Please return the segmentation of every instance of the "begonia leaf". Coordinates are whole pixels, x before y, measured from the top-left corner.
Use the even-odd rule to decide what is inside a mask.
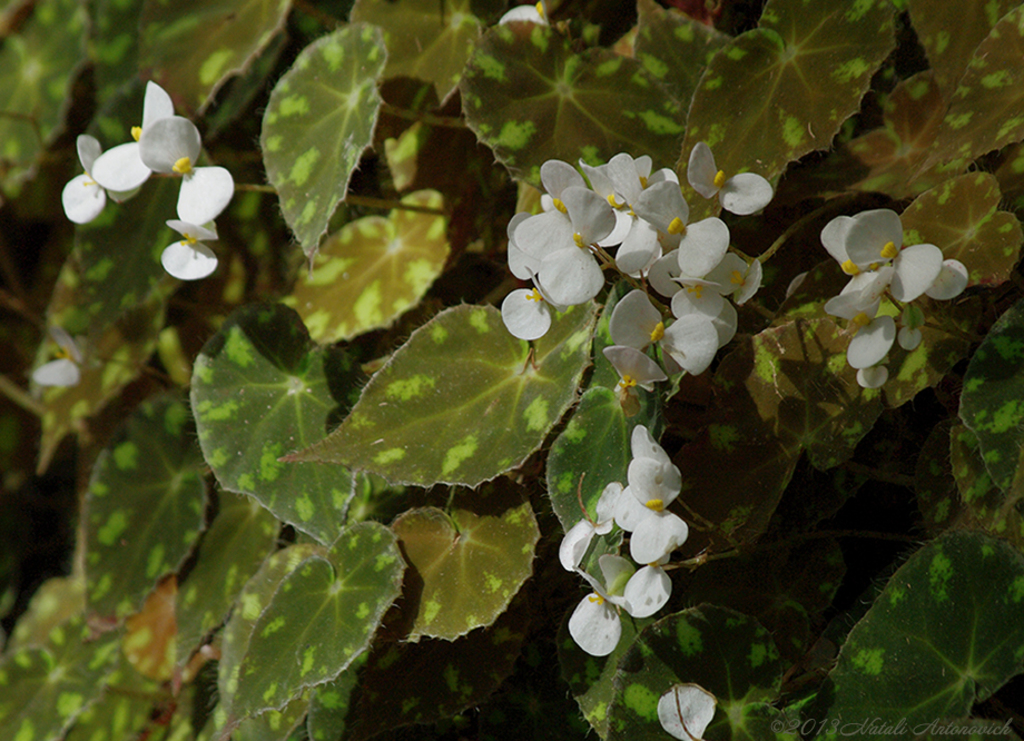
[[[587,365],[595,306],[590,303],[571,308],[554,322],[549,333],[532,345],[512,337],[503,325],[499,311],[493,307],[463,305],[448,309],[411,334],[409,339],[370,380],[348,418],[322,442],[295,455],[288,460],[340,463],[373,472],[392,482],[426,485],[442,482],[475,486],[519,465],[540,446],[549,431],[575,399],[575,390]]]
[[[282,213],[308,257],[314,256],[337,204],[346,194],[348,183],[364,150],[369,146],[381,101],[375,85],[385,62],[384,44],[379,31],[364,24],[350,24],[318,39],[303,50],[291,68],[278,81],[271,93],[264,116],[260,142],[268,178],[279,194]]]
[[[949,162],[963,168],[972,160],[987,152],[1024,139],[1024,93],[1021,88],[1024,77],[1020,62],[1024,49],[1024,7],[1018,6],[1000,19],[974,51],[963,76],[959,80],[926,166]]]
[[[391,211],[388,217],[368,216],[348,223],[324,242],[312,262],[312,270],[302,274],[285,303],[296,309],[306,324],[314,340],[325,344],[350,339],[373,329],[388,327],[403,313],[416,305],[442,270],[450,250],[447,234],[447,218],[440,215],[407,210],[400,207]],[[402,203],[410,206],[439,210],[443,205],[443,197],[435,191],[418,191],[403,198]]]
[[[916,462],[914,486],[918,507],[923,517],[923,523],[929,535],[938,535],[953,526],[961,513],[963,505],[958,493],[951,462],[951,433],[952,423],[947,421],[935,426],[924,443]],[[965,427],[959,424],[960,432],[968,432]],[[980,468],[984,472],[984,466],[979,461]]]
[[[753,618],[723,607],[702,605],[665,617],[644,629],[621,661],[615,680],[615,696],[609,709],[609,741],[663,741],[667,736],[658,719],[657,706],[659,698],[677,683],[695,683],[714,695],[718,702],[715,715],[705,734],[706,738],[764,738],[781,712],[766,704],[776,698],[781,680],[788,663],[782,660],[770,633]],[[781,732],[776,738],[797,738]]]
[[[123,617],[139,609],[143,598],[161,576],[175,571],[191,550],[203,526],[207,490],[203,475],[203,462],[194,437],[194,426],[187,406],[177,394],[168,394],[143,403],[128,420],[97,460],[90,483],[87,502],[88,534],[86,557],[87,595],[90,609],[104,615]]]
[[[231,76],[240,73],[268,46],[272,38],[282,30],[292,0],[181,0],[171,3],[148,0],[144,3],[139,22],[139,64],[150,71],[150,77],[180,101],[190,113],[205,108],[221,85]]]
[[[85,580],[80,577],[71,576],[67,577],[52,577],[42,584],[32,596],[27,609],[18,619],[5,644],[5,651],[10,652],[24,648],[43,645],[52,629],[70,620],[84,611],[86,605],[85,598]]]
[[[359,684],[363,668],[369,659],[370,653],[365,652],[358,655],[353,661],[337,678],[315,688],[312,693],[306,724],[309,737],[314,741],[331,741],[344,737],[348,730],[354,706],[358,698]]]
[[[333,393],[349,393],[358,373],[344,351],[315,348],[295,311],[279,305],[251,305],[236,312],[207,343],[194,364],[191,398],[204,457],[224,489],[252,496],[278,517],[326,544],[332,542],[341,529],[346,502],[352,493],[352,473],[338,466],[282,463],[279,459],[288,452],[306,447],[322,438],[339,406],[346,401]]]
[[[1006,492],[1020,475],[1020,462],[1022,446],[1021,425],[1024,417],[1024,301],[1019,301],[999,318],[976,351],[966,371],[960,403],[960,417],[964,423],[977,437],[984,463],[995,485]]]
[[[199,644],[201,638],[223,622],[243,586],[273,549],[281,523],[254,499],[219,491],[217,515],[204,535],[195,564],[180,587],[177,599],[178,665],[182,665]]]
[[[447,0],[443,5],[435,0],[357,0],[352,9],[350,20],[374,25],[382,29],[388,59],[382,75],[387,78],[402,76],[411,77],[429,82],[434,85],[439,100],[446,100],[458,84],[467,61],[480,35],[481,21],[472,14],[474,10],[472,0]]]
[[[66,735],[63,741],[112,741],[135,738],[152,722],[153,704],[152,697],[159,693],[159,685],[127,670],[115,672],[106,691],[98,701],[82,712]]]
[[[676,157],[682,131],[680,107],[657,81],[646,72],[642,63],[599,48],[574,55],[570,41],[544,25],[513,23],[492,27],[483,37],[469,61],[460,87],[467,124],[515,176],[538,186],[540,165],[551,158],[575,163],[580,157],[593,165],[602,164],[623,150],[636,157],[649,154],[655,162],[671,163]]]
[[[948,534],[922,548],[895,572],[863,619],[854,626],[840,652],[837,665],[830,674],[835,695],[828,716],[848,724],[876,718],[878,723],[902,724],[911,729],[940,719],[966,716],[975,703],[982,702],[1023,669],[1021,648],[1024,640],[1024,557],[1009,545],[980,533],[961,531]]]
[[[90,47],[97,102],[101,105],[116,95],[126,80],[134,76],[138,69],[138,24],[141,11],[145,0],[99,0],[91,5],[91,30]]]
[[[6,36],[0,49],[0,111],[6,112],[0,119],[0,189],[8,191],[28,179],[34,170],[38,156],[63,130],[64,116],[72,101],[71,88],[78,69],[85,59],[86,10],[84,6],[75,0],[42,0],[34,4],[30,16],[16,33]]]
[[[233,706],[241,715],[254,715],[281,708],[308,688],[334,679],[361,653],[367,649],[384,613],[399,594],[405,565],[393,534],[383,526],[369,521],[346,528],[324,556],[315,555],[308,558],[286,577],[266,608],[256,621],[238,673],[238,687]]]
[[[894,46],[894,12],[889,0],[870,0],[854,3],[806,3],[799,0],[768,0],[758,27],[735,38],[713,57],[696,90],[687,121],[686,138],[676,170],[684,173],[693,146],[702,141],[712,148],[717,165],[727,176],[750,169],[774,182],[790,162],[810,152],[828,147],[843,121],[857,111],[873,75]]]
[[[1020,222],[1013,213],[999,209],[1002,198],[998,182],[991,173],[971,172],[951,179],[917,197],[900,216],[904,231],[904,245],[931,243],[942,249],[944,258],[960,260],[968,270],[969,285],[998,285],[1008,280],[1020,256],[1020,249],[1024,236]]]
[[[177,626],[175,617],[177,593],[177,579],[173,574],[161,581],[147,596],[140,610],[126,618],[122,645],[122,652],[130,665],[142,676],[161,682],[169,681],[174,673],[177,642]]]
[[[993,483],[982,457],[977,435],[963,425],[954,425],[949,434],[949,446],[950,466],[955,483],[955,490],[959,492],[958,525],[975,530],[982,530],[993,536],[1002,538],[1020,549],[1024,548],[1024,489],[1012,486],[1009,492],[1005,492]]]
[[[523,583],[532,573],[534,551],[540,532],[531,507],[512,484],[500,481],[470,495],[456,498],[448,512],[432,507],[413,509],[398,517],[392,525],[417,585],[416,594],[407,598],[406,608],[413,616],[408,638],[414,642],[425,636],[453,640],[476,628],[491,625],[505,610]]]
[[[61,738],[77,717],[97,701],[103,691],[105,679],[116,669],[120,634],[112,632],[93,640],[92,631],[80,617],[52,630],[46,646],[22,649],[4,654],[0,659],[0,738],[33,741],[55,741]]]

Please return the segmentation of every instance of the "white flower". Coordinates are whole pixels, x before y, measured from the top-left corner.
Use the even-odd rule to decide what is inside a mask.
[[[635,348],[621,345],[615,345],[604,348],[603,353],[621,378],[617,386],[620,404],[627,417],[634,416],[640,410],[639,397],[636,391],[637,386],[648,391],[653,391],[654,383],[667,380],[667,376],[654,360]]]
[[[163,251],[161,258],[162,265],[169,274],[181,280],[195,280],[207,277],[216,270],[218,259],[211,249],[200,240],[214,240],[218,238],[215,230],[178,220],[167,220],[167,225],[185,237],[174,242]]]
[[[158,84],[149,81],[146,88],[142,124],[131,129],[134,141],[114,147],[97,158],[91,171],[93,178],[110,193],[130,193],[140,187],[151,175],[151,169],[142,161],[139,141],[142,134],[156,122],[174,115],[173,104],[169,95]]]
[[[712,198],[717,194],[723,209],[738,215],[753,214],[766,206],[773,196],[773,190],[769,182],[761,176],[753,173],[740,173],[728,178],[724,172],[717,169],[712,152],[706,143],[700,142],[694,146],[689,159],[687,177],[692,187],[705,198]]]
[[[890,316],[884,316],[876,317],[865,322],[866,315],[860,315],[853,320],[859,327],[849,345],[847,352],[847,359],[850,366],[859,370],[875,366],[884,359],[895,340],[896,335],[895,320]]]
[[[611,482],[605,488],[596,506],[596,522],[585,517],[575,524],[565,535],[560,546],[559,556],[562,567],[569,571],[575,571],[582,562],[594,536],[606,534],[611,531],[614,524],[614,515],[623,490],[621,483]]]
[[[177,206],[179,220],[194,224],[204,224],[213,220],[225,209],[234,194],[234,182],[230,173],[223,167],[193,167],[201,151],[201,141],[199,131],[191,121],[179,116],[173,116],[156,121],[143,129],[139,142],[139,151],[143,163],[155,172],[180,175],[182,179]]]
[[[80,365],[82,361],[82,355],[73,338],[62,328],[55,326],[51,326],[49,332],[52,339],[59,347],[58,359],[53,360],[35,369],[32,374],[32,380],[40,386],[72,387],[78,384],[81,378]]]
[[[568,627],[571,636],[584,652],[594,656],[605,656],[614,651],[621,635],[621,624],[617,608],[624,607],[628,610],[628,605],[621,593],[635,570],[632,564],[622,557],[606,554],[598,558],[604,581],[604,585],[577,567],[576,572],[586,579],[594,591],[581,600],[569,620]]]
[[[68,219],[75,223],[82,224],[89,223],[101,213],[106,203],[106,191],[92,177],[90,173],[96,160],[102,153],[101,145],[95,138],[87,135],[80,135],[76,142],[77,150],[84,172],[67,183],[62,192],[62,204]]]
[[[521,21],[530,22],[542,25],[548,25],[547,16],[544,0],[542,0],[533,5],[521,5],[513,8],[506,12],[498,21],[499,24],[504,24],[515,21]]]
[[[661,314],[653,305],[645,293],[640,290],[633,290],[617,302],[609,320],[609,332],[615,344],[628,346],[642,351],[651,344],[660,341],[665,329]]]
[[[623,593],[629,614],[636,618],[648,617],[659,611],[667,602],[671,594],[672,586],[670,578],[662,567],[671,558],[667,553],[663,558],[636,571],[627,583]]]
[[[681,473],[644,426],[638,425],[632,432],[631,444],[634,457],[628,468],[629,492],[647,511],[636,515],[635,510],[621,506],[616,513],[616,521],[626,530],[619,518],[622,512],[622,519],[632,526],[632,534],[630,540],[630,556],[639,564],[655,564],[685,542],[688,536],[688,527],[682,519],[665,509],[677,497],[681,489]]]
[[[711,722],[715,714],[717,702],[715,696],[698,685],[691,683],[681,683],[675,685],[659,699],[657,709],[659,720],[663,729],[673,737],[682,741],[696,741],[701,739],[707,727]]]
[[[716,267],[706,274],[705,279],[717,285],[717,290],[724,295],[732,294],[735,305],[743,305],[754,295],[761,285],[763,274],[761,262],[755,258],[749,264],[736,254],[727,253]]]
[[[856,378],[858,383],[862,388],[873,389],[879,388],[884,385],[888,378],[888,370],[885,366],[880,365],[858,370]]]
[[[968,284],[968,273],[966,267],[956,259],[948,259],[943,262],[942,270],[931,286],[924,293],[931,298],[938,300],[949,300],[961,294]]]

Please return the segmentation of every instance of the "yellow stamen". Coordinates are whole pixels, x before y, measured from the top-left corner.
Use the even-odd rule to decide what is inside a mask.
[[[131,134],[134,140],[138,142],[141,136],[142,130],[141,126],[133,126],[131,129]]]
[[[735,285],[742,286],[746,283],[742,273],[737,270],[733,270],[730,277],[730,282]]]
[[[690,293],[694,294],[696,299],[702,299],[703,285],[696,285],[688,286],[687,289]]]
[[[654,511],[659,512],[664,510],[664,504],[663,500],[659,499],[651,499],[646,502],[645,506]]]
[[[172,168],[173,172],[183,175],[189,174],[192,170],[191,162],[190,158],[186,156],[179,159],[175,162]]]
[[[685,232],[685,224],[679,217],[675,217],[668,226],[667,230],[669,234],[681,234]]]
[[[97,184],[91,177],[88,173],[84,173],[86,179],[82,181],[84,186],[91,186]]]
[[[536,2],[535,8],[537,12],[541,18],[546,18],[544,11],[543,2]]]
[[[605,601],[603,597],[597,593],[593,593],[588,598],[591,602],[595,602],[599,605],[603,605]]]
[[[652,343],[660,341],[663,338],[665,329],[664,323],[659,321],[651,332],[650,337]]]
[[[574,233],[573,238],[576,246],[582,249],[586,249],[587,245],[583,240],[581,233]]]
[[[619,383],[619,386],[624,389],[632,388],[637,385],[637,381],[633,377],[628,374],[624,375]]]
[[[869,324],[873,319],[864,312],[860,312],[851,319],[851,326],[854,333],[863,327]]]
[[[184,238],[179,242],[184,246],[189,246],[193,245],[197,243],[197,238],[193,236],[188,234],[183,235]]]
[[[559,198],[554,198],[553,203],[554,207],[562,213],[567,215],[567,208],[563,202]]]
[[[888,241],[883,247],[880,254],[884,259],[892,259],[899,254],[899,250],[892,241]]]
[[[537,289],[533,288],[530,293],[525,296],[526,300],[530,300],[539,302],[543,302],[543,298]]]
[[[639,176],[639,180],[642,188],[646,188],[648,184],[648,179],[644,176]]]
[[[857,275],[861,272],[858,266],[851,260],[847,259],[846,261],[842,263],[841,267],[844,273],[848,275],[853,276]]]
[[[615,197],[615,193],[609,193],[606,199],[609,204],[614,208],[619,209],[625,206],[625,202],[618,202]]]
[[[727,179],[724,171],[719,170],[716,174],[713,180],[713,183],[716,188],[721,189],[724,185]]]

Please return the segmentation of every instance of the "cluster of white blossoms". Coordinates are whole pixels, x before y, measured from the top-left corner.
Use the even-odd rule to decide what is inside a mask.
[[[633,429],[631,440],[632,458],[627,472],[628,484],[625,488],[618,481],[608,484],[597,503],[597,520],[582,519],[567,532],[560,546],[560,561],[565,570],[576,571],[594,590],[580,602],[569,621],[569,632],[583,651],[595,656],[606,656],[615,649],[621,635],[620,609],[637,618],[650,617],[665,605],[671,593],[672,583],[663,567],[669,560],[672,552],[686,541],[689,529],[683,520],[666,509],[679,494],[682,481],[680,472],[644,425]],[[632,561],[621,556],[606,553],[597,560],[603,577],[600,581],[580,568],[594,535],[609,533],[615,525],[630,534],[629,548]]]
[[[839,295],[827,301],[823,309],[830,315],[849,320],[854,334],[847,351],[848,362],[857,372],[858,383],[864,388],[878,388],[886,382],[889,372],[884,363],[888,353],[896,340],[907,352],[916,349],[922,340],[921,326],[925,323],[922,309],[911,303],[923,295],[938,300],[949,300],[961,294],[968,284],[968,271],[962,263],[954,259],[944,260],[942,251],[934,245],[924,244],[902,247],[903,230],[900,218],[893,210],[879,209],[862,212],[854,216],[840,216],[829,222],[821,232],[822,244],[851,279]],[[900,309],[898,320],[888,314],[878,315],[884,294]]]
[[[81,224],[89,223],[103,211],[108,196],[118,203],[134,196],[153,173],[181,177],[181,183],[177,205],[177,219],[167,220],[167,225],[183,236],[163,250],[161,262],[169,274],[184,281],[205,278],[217,268],[217,257],[204,242],[218,239],[213,220],[226,208],[234,193],[234,181],[229,171],[221,167],[194,167],[202,148],[200,134],[196,126],[186,118],[174,115],[172,99],[159,85],[149,81],[146,88],[142,124],[132,128],[133,141],[103,152],[100,144],[93,136],[83,135],[77,138],[77,150],[85,173],[72,179],[62,191],[62,201],[65,212],[71,221]]]
[[[534,288],[513,290],[502,303],[502,317],[511,334],[524,341],[541,338],[550,328],[552,312],[593,299],[605,285],[602,263],[644,286],[619,300],[611,316],[610,333],[615,344],[604,351],[621,376],[621,393],[635,393],[634,386],[651,389],[654,383],[684,370],[694,375],[702,373],[711,363],[717,350],[733,338],[738,316],[733,305],[746,303],[761,285],[761,264],[729,252],[730,234],[727,225],[716,216],[688,224],[689,210],[675,173],[667,167],[652,173],[652,158],[619,153],[606,164],[594,168],[581,161],[580,166],[588,181],[568,163],[549,159],[539,170],[545,194],[541,195],[542,214],[518,213],[508,224],[508,258],[510,270],[518,279],[532,281]],[[687,172],[688,183],[704,198],[718,197],[723,208],[739,215],[753,214],[766,206],[774,195],[770,183],[758,174],[742,173],[729,177],[717,168],[710,147],[700,142],[691,152]],[[664,297],[671,310],[671,318],[654,303],[647,288]],[[644,352],[653,344],[661,348],[664,370]]]

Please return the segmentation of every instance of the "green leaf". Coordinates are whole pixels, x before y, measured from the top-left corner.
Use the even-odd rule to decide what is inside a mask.
[[[0,659],[0,737],[17,741],[49,741],[59,739],[79,715],[89,708],[101,696],[105,680],[115,669],[121,635],[113,632],[92,641],[92,629],[79,617],[65,625],[56,627],[50,633],[48,645],[40,648],[28,648],[6,653]]]
[[[308,257],[314,256],[337,203],[344,198],[349,181],[362,153],[370,145],[381,99],[375,87],[386,60],[380,31],[362,24],[351,24],[320,38],[305,49],[274,87],[265,112],[260,140],[267,176],[279,195],[283,215]]]
[[[230,77],[247,68],[281,30],[291,5],[291,0],[181,0],[171,3],[149,0],[144,4],[139,23],[139,65],[149,71],[150,77],[183,102],[186,109],[192,112],[205,108],[221,85]]]
[[[34,593],[25,612],[19,617],[5,645],[5,651],[12,652],[18,649],[43,645],[52,629],[67,622],[85,610],[85,580],[80,577],[68,577],[53,577],[45,581]]]
[[[768,0],[757,28],[736,38],[713,57],[695,93],[689,113],[686,138],[676,171],[684,172],[693,146],[703,140],[713,149],[718,167],[728,176],[750,169],[774,182],[790,162],[814,150],[827,149],[844,120],[857,111],[873,75],[894,46],[893,11],[890,0],[866,0],[855,3],[803,2],[799,0]]]
[[[494,26],[484,35],[469,61],[460,87],[468,125],[515,176],[539,186],[539,168],[547,159],[561,159],[574,164],[580,157],[592,165],[602,164],[624,150],[635,157],[651,155],[657,167],[670,165],[678,156],[678,143],[683,132],[681,109],[665,89],[647,73],[642,63],[599,48],[574,55],[570,40],[543,25],[519,23]]]
[[[367,470],[394,482],[428,486],[440,482],[475,486],[519,465],[543,443],[543,439],[573,401],[584,368],[587,364],[595,306],[590,303],[572,308],[555,320],[549,333],[530,346],[508,334],[497,309],[489,306],[456,306],[445,311],[415,331],[363,390],[362,396],[344,423],[321,443],[292,456],[288,460],[335,462]]]
[[[920,549],[894,574],[865,617],[852,629],[830,676],[834,684],[834,700],[828,716],[848,724],[870,719],[893,723],[902,721],[909,729],[946,717],[965,717],[975,703],[982,702],[1024,667],[1024,558],[1007,544],[979,533],[955,532]]]
[[[392,533],[381,524],[366,522],[346,528],[325,556],[314,555],[304,561],[284,579],[268,606],[256,622],[239,673],[234,708],[243,715],[254,715],[281,708],[305,689],[332,680],[368,647],[385,611],[400,593],[405,564]]]
[[[90,5],[91,34],[90,55],[96,87],[97,104],[102,105],[117,94],[122,85],[138,73],[138,23],[144,0],[98,0]],[[141,123],[141,104],[138,109]]]
[[[704,736],[709,740],[763,738],[779,712],[765,703],[776,699],[782,674],[789,664],[781,660],[770,633],[754,619],[732,610],[704,604],[664,618],[644,629],[620,664],[615,681],[616,694],[609,711],[609,741],[664,741],[666,734],[658,721],[657,706],[659,698],[676,683],[695,683],[712,693],[719,700],[716,713]]]
[[[6,36],[0,49],[0,111],[4,112],[0,117],[0,188],[8,192],[28,179],[34,171],[37,157],[62,131],[64,116],[72,100],[71,87],[79,67],[85,61],[85,7],[76,0],[39,0],[31,10],[31,16],[16,34]]]
[[[183,584],[179,586],[176,608],[178,666],[182,665],[196,648],[203,636],[222,623],[244,585],[274,548],[281,523],[254,499],[220,491],[218,498],[218,512],[203,538],[194,567],[189,571]]]
[[[414,642],[423,637],[435,637],[453,640],[478,627],[491,625],[505,610],[526,579],[531,575],[534,551],[540,532],[531,507],[514,485],[503,481],[486,486],[483,490],[457,497],[448,512],[433,507],[413,509],[398,517],[392,525],[410,567],[410,579],[417,585],[414,596],[407,597],[405,608],[412,620],[408,638]]]
[[[963,425],[955,425],[950,432],[949,441],[950,463],[961,503],[959,524],[977,530],[982,530],[993,536],[1003,538],[1021,550],[1024,546],[1024,488],[1013,486],[1009,493],[1005,493],[993,483],[983,461],[977,436]]]
[[[177,394],[168,394],[143,403],[127,421],[100,456],[94,468],[87,499],[88,525],[86,559],[87,593],[90,610],[121,618],[137,610],[146,594],[161,576],[176,570],[192,548],[203,526],[206,502],[206,487],[202,472],[202,459],[195,443],[193,423],[187,406]]]
[[[368,216],[348,223],[337,233],[327,239],[312,262],[313,269],[300,275],[295,287],[284,303],[296,309],[306,324],[314,340],[326,344],[353,338],[370,330],[389,327],[404,312],[417,305],[442,270],[450,250],[447,234],[447,217],[397,208],[386,217]],[[439,210],[444,206],[440,192],[423,190],[405,196],[401,202],[409,206]]]
[[[999,318],[976,351],[965,374],[960,404],[960,417],[968,428],[977,435],[985,465],[995,485],[1008,492],[1011,485],[1019,475],[1022,445],[1021,426],[1024,421],[1024,301],[1019,301]]]
[[[457,86],[466,63],[480,35],[481,22],[473,15],[472,0],[448,0],[443,4],[433,0],[357,0],[351,11],[351,21],[377,25],[383,33],[389,59],[382,75],[387,78],[405,76],[427,81],[434,85],[439,100],[445,101]]]
[[[1024,139],[1024,91],[1022,87],[1022,70],[1020,61],[1024,52],[1024,7],[1018,7],[1002,17],[976,49],[963,76],[959,80],[926,167],[941,162],[954,162],[962,169],[972,160],[987,152]]]
[[[205,345],[194,366],[191,398],[204,457],[224,489],[252,496],[278,517],[326,544],[336,539],[344,521],[344,507],[353,490],[352,473],[337,466],[281,463],[279,459],[288,452],[306,447],[322,438],[337,411],[340,395],[349,392],[358,372],[343,351],[315,348],[295,311],[279,305],[250,305],[234,313]]]
[[[107,690],[97,702],[83,711],[65,737],[63,741],[114,741],[137,738],[150,722],[154,707],[153,698],[161,691],[157,682],[148,682],[131,670],[117,671],[112,676]]]

